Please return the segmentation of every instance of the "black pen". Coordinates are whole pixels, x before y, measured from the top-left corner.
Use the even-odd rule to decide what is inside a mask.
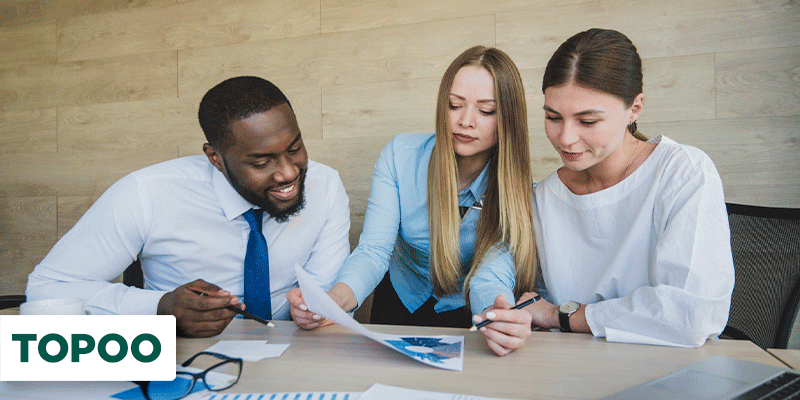
[[[232,305],[229,305],[225,307],[229,310],[234,311],[240,314],[247,319],[252,319],[265,325],[269,327],[276,327],[271,321],[266,320],[251,313],[245,310],[242,310]],[[207,294],[193,289],[189,289],[193,292],[201,296],[207,296]]]
[[[536,296],[530,299],[518,304],[511,308],[513,310],[520,309],[531,304],[535,302],[541,298],[541,296],[537,294]],[[485,326],[494,321],[490,320],[491,319],[486,319],[480,323],[471,327],[469,331],[473,332]]]

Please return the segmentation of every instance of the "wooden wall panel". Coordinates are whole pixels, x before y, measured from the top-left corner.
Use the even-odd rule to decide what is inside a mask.
[[[58,152],[50,154],[8,154],[0,158],[0,191],[0,197],[50,196],[57,195],[99,195],[118,179],[130,172],[153,164],[177,157],[176,150],[135,149],[134,150],[106,152]]]
[[[177,92],[177,52],[164,52],[114,58],[60,63],[59,70],[58,104],[63,105],[104,103],[175,97]]]
[[[73,0],[0,0],[0,26],[17,26],[42,21],[54,20],[58,18],[66,18],[123,9],[164,4],[173,4],[176,0],[97,0],[86,2],[77,2]]]
[[[46,6],[44,1],[40,0],[4,0],[0,2],[0,27],[19,26],[17,25],[30,24],[44,20],[44,16],[46,12]]]
[[[656,0],[639,1],[634,6],[626,0],[601,0],[568,5],[556,4],[548,7],[497,14],[497,46],[507,51],[515,60],[526,68],[545,67],[548,59],[562,42],[576,33],[591,28],[610,28],[626,33],[636,46],[643,58],[665,57],[793,46],[800,41],[800,6],[792,2],[747,0],[727,1],[679,0],[668,2]]]
[[[730,119],[652,123],[641,123],[640,130],[649,137],[663,134],[681,143],[690,144],[703,150],[711,157],[720,172],[724,185],[726,201],[767,206],[788,207],[800,207],[800,191],[798,187],[800,180],[800,153],[797,149],[800,145],[800,116],[774,118]]]
[[[16,240],[52,240],[56,238],[56,197],[49,196],[47,197],[0,197],[0,231]]]
[[[346,188],[349,200],[351,215],[350,244],[354,248],[362,231],[363,222],[371,184],[374,167],[382,148],[391,141],[394,136],[373,136],[371,137],[305,141],[310,159],[320,162],[337,170]]]
[[[324,86],[400,80],[410,80],[427,77],[440,77],[453,58],[469,47],[479,44],[494,45],[494,27],[489,18],[479,17],[415,25],[412,30],[407,27],[392,27],[364,32],[348,32],[291,38],[260,43],[251,43],[206,49],[180,51],[180,94],[204,91],[228,77],[251,74],[257,74],[285,87],[300,86]]]
[[[708,54],[703,55],[648,59],[643,60],[643,90],[645,94],[644,110],[640,118],[642,122],[697,120],[713,119],[716,111],[714,57]]]
[[[56,109],[38,109],[4,112],[0,112],[0,154],[9,153],[52,152],[57,151],[56,128]]]
[[[104,103],[175,97],[177,92],[177,54],[173,52],[166,52],[114,58],[52,64],[47,63],[0,67],[0,111],[55,107],[63,105]]]
[[[381,148],[397,134],[433,130],[436,94],[442,73],[456,55],[473,44],[495,45],[508,52],[522,71],[528,106],[533,177],[540,181],[562,164],[544,134],[541,85],[542,70],[555,48],[568,37],[590,27],[618,28],[633,40],[644,60],[646,106],[639,125],[647,136],[663,134],[706,151],[716,163],[724,182],[727,201],[800,208],[800,154],[797,150],[800,127],[800,14],[797,2],[781,0],[643,0],[633,4],[624,0],[569,0],[555,3],[538,0],[463,0],[384,2],[369,0],[96,0],[0,0],[0,203],[8,210],[0,223],[0,285],[22,292],[27,274],[109,185],[132,170],[184,155],[200,154],[204,138],[195,115],[201,96],[227,77],[256,74],[277,83],[291,101],[312,158],[339,170],[351,200],[353,246],[361,230],[374,164]]]
[[[800,114],[800,47],[787,48],[716,54],[717,100],[717,118],[757,117],[766,116],[787,116]]]
[[[421,132],[433,132],[435,125],[436,100],[440,78],[428,78],[409,81],[394,81],[370,84],[326,87],[323,92],[323,126],[325,139],[334,139],[361,136],[373,137],[378,136],[393,136],[400,133]]]
[[[0,48],[4,49],[0,54],[0,65],[16,65],[33,62],[54,62],[56,58],[56,26],[55,21],[26,25],[16,28],[0,28]]]
[[[232,2],[223,0],[198,0],[164,7],[145,7],[69,19],[59,23],[58,54],[60,62],[98,58],[116,57],[125,55],[222,45],[319,33],[319,0],[278,0],[274,1],[244,0]]]
[[[35,63],[10,66],[0,66],[0,111],[43,108],[50,108],[58,105],[56,92],[58,87],[58,68],[56,64],[50,63]]]
[[[191,139],[201,134],[197,116],[197,105],[175,98],[147,101],[138,101],[59,108],[58,129],[58,146],[60,151],[101,151],[135,149],[171,149],[177,154],[179,143],[186,139]]]
[[[33,269],[46,255],[56,242],[56,239],[48,240],[12,240],[0,239],[0,281],[0,289],[3,294],[24,294],[27,283],[27,277]]]
[[[204,153],[202,149],[203,144],[206,143],[205,137],[199,127],[198,128],[196,134],[191,137],[187,137],[182,140],[178,145],[178,156],[181,157],[193,155],[203,155]]]
[[[385,2],[370,0],[321,0],[322,33],[414,24],[422,22],[441,21],[472,16],[510,12],[531,8],[550,7],[550,3],[526,0],[488,1],[480,0],[445,0],[433,2],[426,0],[410,0],[399,2]],[[559,1],[559,4],[580,3],[586,0]]]

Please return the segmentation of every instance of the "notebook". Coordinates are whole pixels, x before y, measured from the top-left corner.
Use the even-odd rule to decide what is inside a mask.
[[[800,371],[720,356],[716,356],[683,368],[663,377],[640,384],[603,398],[604,400],[631,399],[677,399],[681,400],[696,399],[713,399],[717,400],[728,399],[758,399],[766,396],[785,393],[790,396],[776,398],[788,398],[793,394],[800,393]]]

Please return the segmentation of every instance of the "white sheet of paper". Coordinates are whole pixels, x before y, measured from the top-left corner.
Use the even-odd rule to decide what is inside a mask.
[[[486,397],[428,391],[409,389],[384,385],[376,383],[363,393],[360,400],[374,400],[393,399],[416,400],[512,400],[490,397]]]
[[[361,392],[292,392],[270,393],[223,393],[207,391],[202,391],[191,394],[183,399],[186,400],[231,400],[254,399],[292,399],[315,400],[360,400]]]
[[[114,394],[138,387],[137,385],[131,382],[59,382],[49,381],[45,382],[41,381],[7,381],[5,382],[0,382],[0,398],[7,399],[35,399],[58,400],[67,399],[84,400],[111,399]]]
[[[291,345],[287,344],[267,344],[267,341],[261,340],[222,340],[205,350],[208,351],[223,354],[235,358],[240,358],[246,361],[255,362],[265,358],[275,358],[280,357],[285,350]]]
[[[309,310],[356,332],[425,364],[444,369],[462,371],[463,367],[464,336],[415,336],[386,334],[373,332],[367,329],[342,310],[327,294],[314,279],[311,275],[301,268],[299,264],[294,265],[304,300]]]

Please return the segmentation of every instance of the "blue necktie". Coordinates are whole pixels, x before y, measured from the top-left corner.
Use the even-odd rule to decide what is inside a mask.
[[[262,232],[262,209],[250,209],[242,215],[250,225],[250,230],[244,264],[244,300],[248,311],[260,317],[268,320],[272,320],[271,307],[271,299],[269,275],[269,264],[267,243]]]

